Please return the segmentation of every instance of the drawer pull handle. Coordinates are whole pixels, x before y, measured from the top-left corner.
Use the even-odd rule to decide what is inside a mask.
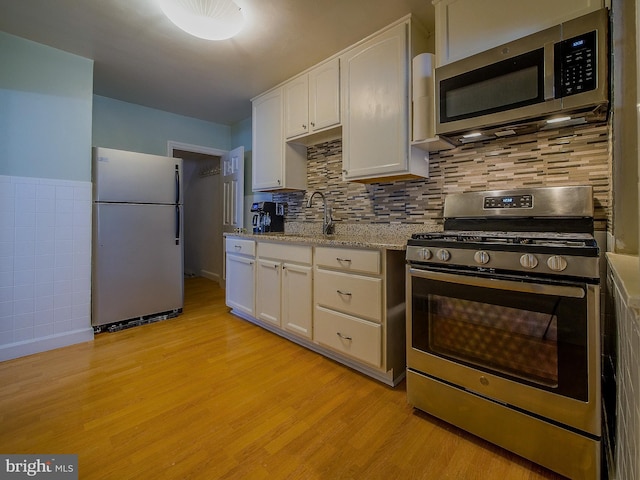
[[[350,259],[345,259],[338,257],[337,256],[336,260],[341,263],[343,262],[347,263],[351,263],[353,261]]]
[[[234,248],[236,249],[240,249],[243,247],[240,245],[235,245]]]
[[[352,293],[348,292],[340,291],[342,290],[337,290],[337,293],[341,295],[348,296],[352,296]]]
[[[345,340],[352,341],[352,337],[344,335],[339,332],[337,332],[337,334],[340,338]]]

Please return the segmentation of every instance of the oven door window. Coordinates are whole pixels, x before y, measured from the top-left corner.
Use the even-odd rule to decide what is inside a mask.
[[[414,348],[461,364],[573,398],[587,400],[587,316],[585,299],[513,291],[466,285],[412,277],[412,343]]]

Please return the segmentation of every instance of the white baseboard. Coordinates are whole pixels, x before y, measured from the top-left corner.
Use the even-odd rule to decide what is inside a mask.
[[[219,283],[221,282],[221,278],[219,274],[205,270],[201,270],[199,274],[203,277]]]
[[[59,348],[75,344],[94,340],[93,328],[87,328],[34,339],[0,346],[0,361],[4,361]]]

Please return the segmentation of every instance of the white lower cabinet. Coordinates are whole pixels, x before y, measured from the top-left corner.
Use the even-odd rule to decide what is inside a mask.
[[[309,265],[301,265],[290,263],[283,264],[282,289],[282,327],[289,331],[308,338],[312,338],[312,267]]]
[[[226,305],[233,309],[249,315],[254,315],[255,271],[255,242],[247,240],[228,237],[225,242],[226,262],[226,286],[225,291]]]
[[[259,319],[264,320],[280,327],[281,315],[281,308],[280,304],[281,290],[281,275],[282,263],[278,261],[259,259],[257,262],[257,267],[256,280],[257,284],[256,295],[256,315]]]
[[[258,242],[258,256],[256,282],[256,317],[271,324],[308,338],[312,337],[312,246],[306,246],[265,242]]]
[[[351,248],[261,240],[256,243],[254,256],[249,255],[249,247],[227,236],[227,303],[237,314],[267,329],[390,385],[396,385],[404,376],[406,367],[405,356],[405,316],[404,251],[383,249]],[[255,296],[255,308],[251,307]]]
[[[404,251],[317,246],[314,255],[314,341],[354,360],[375,368],[378,373],[366,372],[393,385],[404,376],[406,366],[405,355]]]
[[[314,287],[315,341],[378,367],[381,367],[382,351],[381,325],[383,305],[382,298],[383,281],[381,265],[381,252],[356,249],[317,247],[316,252],[316,279]],[[372,275],[362,275],[368,271]]]

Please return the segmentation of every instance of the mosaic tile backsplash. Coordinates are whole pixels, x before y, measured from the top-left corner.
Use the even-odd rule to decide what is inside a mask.
[[[274,193],[274,201],[287,202],[286,222],[322,222],[322,202],[317,198],[311,208],[305,208],[309,193],[317,189],[324,193],[333,211],[335,221],[349,223],[441,223],[443,202],[446,195],[460,192],[545,186],[590,185],[594,188],[596,228],[603,231],[611,221],[611,153],[609,124],[552,130],[489,142],[479,142],[429,155],[430,178],[367,184],[342,181],[342,141],[337,140],[308,147],[307,192]]]

